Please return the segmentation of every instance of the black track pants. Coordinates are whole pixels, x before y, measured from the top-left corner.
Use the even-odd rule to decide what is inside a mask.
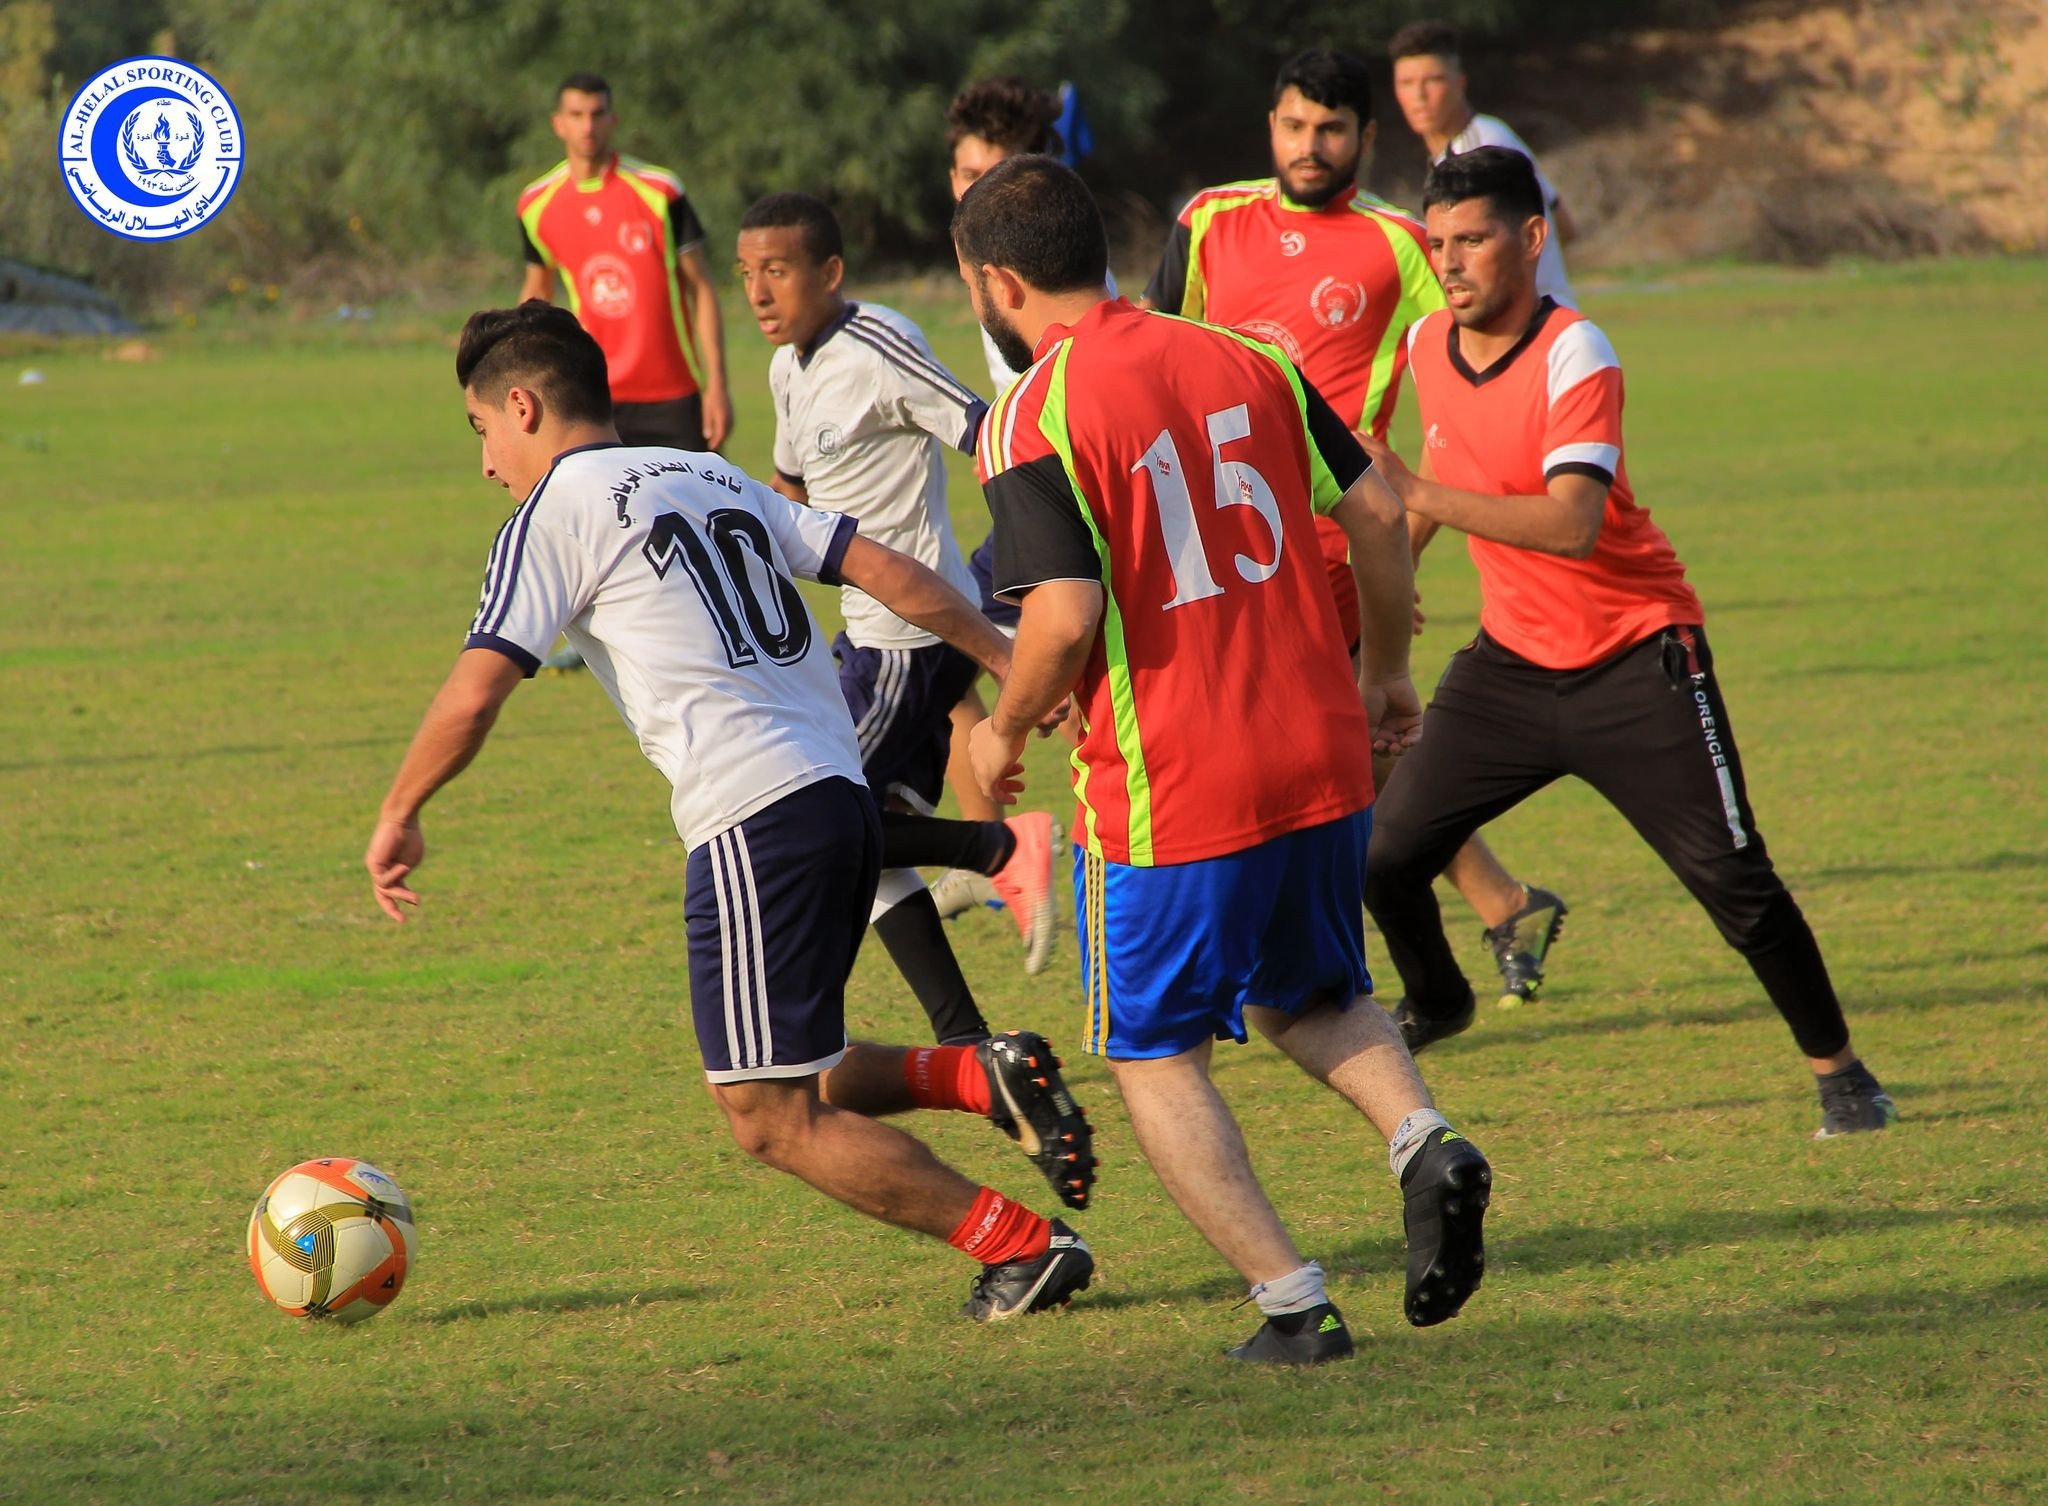
[[[1583,778],[1623,814],[1701,904],[1728,943],[1746,958],[1808,1057],[1827,1057],[1845,1048],[1848,1031],[1817,944],[1795,901],[1776,874],[1750,808],[1733,735],[1702,629],[1674,626],[1590,667],[1571,671],[1547,670],[1505,649],[1484,634],[1454,656],[1426,712],[1423,739],[1397,766],[1375,808],[1365,900],[1416,1010],[1443,1017],[1463,1012],[1473,994],[1451,951],[1431,884],[1470,834],[1561,776]]]

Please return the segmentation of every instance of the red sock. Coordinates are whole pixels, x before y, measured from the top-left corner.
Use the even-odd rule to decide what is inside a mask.
[[[949,1110],[987,1115],[992,1107],[986,1072],[976,1058],[974,1046],[914,1048],[907,1052],[904,1067],[905,1084],[914,1107]]]
[[[1039,1258],[1048,1251],[1051,1236],[1049,1222],[1025,1207],[1010,1201],[990,1188],[982,1186],[970,1211],[946,1242],[986,1266]]]

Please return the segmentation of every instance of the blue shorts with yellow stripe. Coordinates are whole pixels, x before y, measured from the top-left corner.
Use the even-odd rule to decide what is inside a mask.
[[[1183,1053],[1212,1038],[1245,1041],[1244,1007],[1252,1004],[1294,1014],[1328,1001],[1344,1006],[1373,989],[1364,954],[1363,897],[1371,813],[1369,809],[1219,858],[1148,868],[1117,864],[1083,851],[1075,863],[1076,909],[1082,941],[1082,983],[1089,1010],[1084,1049],[1116,1059],[1159,1058]]]

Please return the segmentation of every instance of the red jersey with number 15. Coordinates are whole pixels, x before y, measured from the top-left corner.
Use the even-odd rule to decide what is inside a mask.
[[[1475,371],[1461,353],[1458,328],[1448,311],[1429,315],[1409,331],[1409,354],[1427,455],[1436,479],[1452,487],[1495,496],[1539,496],[1560,473],[1586,474],[1609,484],[1601,530],[1590,557],[1574,559],[1467,536],[1482,590],[1481,628],[1503,647],[1546,668],[1570,671],[1596,663],[1671,625],[1702,623],[1702,608],[1666,535],[1634,498],[1622,456],[1623,378],[1618,358],[1603,331],[1582,316],[1545,298],[1523,339],[1483,371]]]
[[[994,588],[1012,598],[1052,580],[1086,579],[1104,585],[1106,610],[1077,688],[1087,730],[1074,759],[1080,830],[1089,851],[1126,865],[1176,864],[1224,855],[1362,810],[1372,801],[1369,728],[1346,658],[1330,650],[1337,626],[1317,544],[1315,517],[1333,507],[1368,464],[1354,437],[1277,350],[1222,329],[1137,309],[1118,298],[1044,334],[1036,361],[985,418],[976,454],[995,524]]]

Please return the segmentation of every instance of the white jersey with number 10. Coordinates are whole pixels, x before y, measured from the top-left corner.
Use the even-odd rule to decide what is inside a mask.
[[[466,645],[504,652],[532,674],[561,631],[579,651],[654,765],[672,782],[674,822],[687,847],[694,848],[797,789],[836,775],[863,784],[860,760],[828,644],[793,583],[793,576],[837,584],[837,567],[856,529],[853,520],[794,504],[715,455],[661,448],[596,445],[566,452],[503,526],[490,554],[482,596]]]

